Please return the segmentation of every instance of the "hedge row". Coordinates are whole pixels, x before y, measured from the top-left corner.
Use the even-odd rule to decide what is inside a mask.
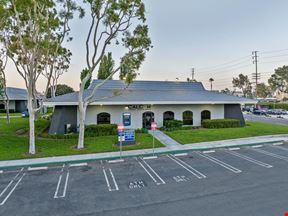
[[[234,128],[241,127],[240,120],[236,119],[215,119],[211,120],[203,120],[202,125],[205,128]]]
[[[6,113],[6,109],[0,109],[0,113]],[[15,113],[15,111],[13,110],[9,110],[9,113]]]
[[[177,120],[166,120],[164,123],[164,129],[168,131],[178,130],[182,128],[183,124],[183,121]]]
[[[85,134],[90,137],[105,136],[113,135],[117,135],[117,125],[115,124],[102,124],[98,125],[87,125],[85,128]]]

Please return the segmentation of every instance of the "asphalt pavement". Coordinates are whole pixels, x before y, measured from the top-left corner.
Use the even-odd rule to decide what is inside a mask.
[[[100,161],[88,163],[70,164],[60,164],[47,167],[24,167],[16,169],[9,169],[1,170],[0,179],[0,215],[34,215],[59,215],[64,216],[85,215],[124,216],[128,215],[147,216],[177,215],[214,216],[241,216],[246,215],[261,216],[284,215],[288,210],[287,198],[288,194],[288,144],[277,143],[261,146],[225,149],[203,152],[192,152],[187,154],[169,155],[162,155],[155,159],[138,157],[127,159],[123,162],[107,161]]]
[[[288,124],[288,119],[277,118],[273,117],[269,117],[257,115],[251,114],[244,114],[244,119],[245,117],[246,121],[250,121],[261,122],[271,124],[283,125],[287,126]]]

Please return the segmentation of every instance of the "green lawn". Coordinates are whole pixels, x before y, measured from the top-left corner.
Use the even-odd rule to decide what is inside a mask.
[[[28,139],[27,135],[23,135],[19,136],[15,134],[17,130],[19,133],[19,129],[23,129],[22,133],[27,130],[28,124],[28,118],[18,118],[16,119],[11,119],[11,124],[7,126],[5,119],[0,119],[0,160],[7,160],[29,158],[70,155],[83,154],[104,152],[108,152],[119,151],[119,147],[114,143],[117,143],[117,136],[110,136],[90,138],[85,138],[85,149],[81,150],[76,150],[77,139],[53,139],[37,137],[36,142],[36,148],[37,154],[33,156],[27,154],[28,150]],[[130,150],[152,148],[152,137],[148,134],[136,134],[137,145],[125,147],[123,147],[123,150]],[[41,120],[36,123],[37,133],[40,133],[47,127],[48,121],[44,120]],[[164,147],[161,143],[155,140],[155,147]]]
[[[9,113],[9,115],[13,117],[17,116],[21,117],[23,115],[20,113]],[[0,113],[0,117],[6,117],[6,113]]]
[[[214,141],[231,139],[242,138],[257,136],[271,135],[280,134],[288,134],[288,126],[284,126],[268,124],[261,123],[255,122],[248,122],[246,127],[238,128],[213,129],[201,129],[181,130],[168,132],[164,132],[169,136],[177,141],[182,144],[186,144],[202,142]]]

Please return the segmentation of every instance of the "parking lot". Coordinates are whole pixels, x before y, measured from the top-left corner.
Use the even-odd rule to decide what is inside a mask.
[[[268,144],[270,145],[227,149],[220,149],[215,151],[199,152],[193,152],[186,154],[162,155],[155,159],[149,158],[130,158],[118,163],[114,161],[98,161],[86,163],[52,165],[48,167],[26,167],[14,169],[0,170],[0,215],[109,215],[214,215],[268,215],[284,215],[288,210],[288,145],[280,143]]]

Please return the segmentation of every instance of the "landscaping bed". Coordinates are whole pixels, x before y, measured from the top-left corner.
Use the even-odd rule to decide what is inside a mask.
[[[202,142],[215,141],[232,139],[252,137],[259,136],[271,135],[282,134],[288,134],[288,126],[275,125],[256,122],[247,122],[247,125],[245,127],[237,128],[230,128],[208,129],[201,128],[199,129],[177,130],[175,131],[166,131],[165,133],[172,138],[178,142],[182,144],[188,144]]]
[[[27,118],[17,118],[11,119],[11,124],[7,126],[5,118],[0,120],[0,160],[8,160],[30,158],[32,158],[72,155],[106,152],[112,152],[119,151],[119,147],[116,145],[117,141],[117,136],[111,136],[89,137],[85,138],[85,149],[81,150],[76,150],[77,137],[67,138],[59,138],[45,137],[45,133],[49,124],[49,121],[42,119],[36,120],[36,132],[37,136],[36,141],[36,148],[37,154],[32,156],[27,154],[28,150],[28,129],[29,127]],[[136,133],[136,140],[137,144],[132,146],[123,146],[123,151],[130,150],[143,149],[152,148],[152,136],[144,133]],[[164,147],[161,143],[155,139],[155,147]]]

